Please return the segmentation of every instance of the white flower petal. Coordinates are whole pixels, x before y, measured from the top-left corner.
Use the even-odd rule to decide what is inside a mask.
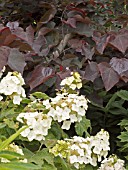
[[[70,129],[71,122],[69,121],[64,121],[62,127],[60,128],[68,130]]]

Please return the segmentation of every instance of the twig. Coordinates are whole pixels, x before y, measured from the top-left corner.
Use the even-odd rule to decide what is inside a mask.
[[[62,52],[67,44],[68,40],[72,37],[72,34],[70,33],[65,35],[63,41],[62,39],[60,43],[57,48],[57,49],[59,52],[60,54]]]

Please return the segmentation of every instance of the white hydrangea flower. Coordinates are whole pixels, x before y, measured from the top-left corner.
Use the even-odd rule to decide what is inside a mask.
[[[22,87],[25,83],[23,77],[22,79],[21,73],[15,72],[8,72],[8,74],[1,80],[0,85],[0,93],[11,97],[12,99],[13,97],[13,103],[16,104],[20,104],[20,101],[21,103],[23,97],[26,97],[24,88]]]
[[[101,167],[97,170],[126,170],[124,166],[124,162],[125,164],[124,160],[122,160],[118,158],[117,157],[117,156],[113,154],[114,155],[110,155],[108,158],[104,159],[101,163]]]
[[[109,143],[108,138],[109,140],[109,136],[108,132],[107,132],[102,129],[101,131],[94,136],[88,137],[85,139],[82,137],[74,136],[73,139],[70,139],[71,143],[72,141],[72,146],[70,147],[71,151],[70,150],[71,156],[69,158],[71,164],[78,163],[77,166],[79,170],[79,168],[78,164],[90,164],[94,166],[97,166],[97,161],[101,161],[101,158],[100,160],[98,159],[102,157],[106,158],[107,155],[109,150],[110,150]]]
[[[27,137],[29,141],[35,140],[34,139],[39,141],[44,140],[45,140],[45,135],[46,137],[48,133],[48,129],[50,129],[51,128],[52,118],[49,116],[40,112],[28,112],[26,113],[20,113],[17,118],[18,121],[27,125],[28,125],[28,128],[24,130],[21,134],[23,137]]]
[[[109,136],[108,132],[103,130],[102,128],[101,131],[98,133],[93,137],[92,136],[93,140],[93,143],[91,144],[93,148],[93,153],[97,155],[98,157],[98,161],[99,163],[102,159],[103,156],[105,159],[108,154],[109,149],[110,151],[109,140]]]
[[[22,100],[22,98],[18,95],[14,95],[13,98],[13,102],[14,104],[18,104],[19,105]]]
[[[49,100],[47,99],[48,100],[44,100],[43,103],[45,105],[46,109],[49,109],[51,106]]]
[[[70,128],[71,123],[78,122],[80,122],[81,121],[83,116],[85,116],[87,108],[88,108],[88,100],[83,96],[82,95],[80,96],[77,94],[71,94],[63,93],[61,94],[57,94],[57,96],[53,98],[48,99],[43,101],[43,105],[48,109],[48,113],[47,114],[53,118],[53,120],[63,123],[61,128],[64,129],[69,130]]]
[[[22,133],[21,131],[21,135],[24,137],[27,137],[30,133],[30,129],[29,128],[25,129]]]
[[[69,147],[68,148],[68,156],[67,158],[70,163],[71,164],[78,169],[80,168],[80,165],[85,164],[85,165],[90,164],[93,166],[97,166],[97,162],[99,162],[99,157],[101,157],[106,158],[106,152],[108,155],[108,151],[110,150],[108,139],[109,139],[109,135],[108,132],[107,132],[102,129],[101,130],[101,131],[94,136],[89,137],[85,138],[79,136],[75,136],[71,139],[65,139],[64,143],[65,142],[70,143]],[[56,146],[52,148],[52,153],[56,156],[62,155],[60,148],[63,146],[56,145]],[[102,140],[107,142],[105,144],[103,143],[101,143]],[[98,151],[97,146],[98,145],[99,145],[100,149]],[[104,146],[100,146],[100,145],[104,144],[103,145]],[[96,150],[95,148],[96,146]],[[105,154],[103,154],[104,152]],[[108,168],[107,170],[109,170]]]
[[[62,126],[62,130],[63,129],[69,130],[70,128],[71,122],[69,121],[64,121]]]
[[[69,154],[70,143],[66,141],[62,140],[58,140],[56,145],[51,149],[49,149],[49,152],[53,154],[55,155],[53,156],[60,156],[62,158],[67,158]]]
[[[73,90],[82,88],[82,82],[80,74],[77,72],[72,72],[70,77],[67,77],[61,81],[60,85],[63,86],[65,86],[66,89],[68,86],[68,88]]]
[[[74,78],[75,77],[72,76],[68,77],[62,80],[60,85],[62,86],[66,85],[70,86],[74,80]]]
[[[72,90],[75,90],[77,86],[75,84],[71,84],[70,87]]]
[[[19,155],[24,155],[23,151],[19,146],[14,144],[15,143],[10,143],[12,144],[8,144],[10,145],[3,150],[7,150],[15,152],[21,154]],[[5,162],[4,163],[10,162],[10,160],[3,158],[1,158],[1,162]],[[21,162],[27,163],[27,159],[21,159],[23,160],[18,160]]]
[[[70,155],[70,163],[73,164],[78,162],[78,159],[76,155],[72,155],[71,157]]]
[[[76,85],[78,89],[82,88],[82,83],[79,83]]]

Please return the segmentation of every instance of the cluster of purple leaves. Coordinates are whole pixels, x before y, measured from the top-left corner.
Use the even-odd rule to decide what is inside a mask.
[[[125,86],[128,81],[128,29],[127,30],[128,16],[125,14],[121,14],[116,17],[112,8],[112,2],[103,4],[103,2],[91,1],[85,2],[81,1],[77,2],[73,1],[72,2],[58,3],[54,1],[51,3],[39,1],[33,4],[32,11],[28,8],[21,13],[18,19],[18,9],[20,3],[17,2],[17,7],[14,14],[14,7],[8,4],[4,3],[0,6],[10,9],[10,20],[14,17],[16,21],[8,21],[4,16],[0,17],[3,22],[0,26],[0,69],[2,69],[4,65],[9,66],[10,69],[21,72],[24,76],[26,83],[30,88],[32,90],[42,84],[53,78],[57,88],[58,88],[60,80],[67,76],[66,66],[71,70],[78,71],[81,73],[83,80],[94,82],[99,81],[98,83],[102,83],[101,87],[106,89],[108,91],[115,86]],[[29,17],[28,26],[23,22],[22,17]],[[24,1],[22,3],[23,7],[25,4],[29,6],[31,3]],[[52,82],[49,86],[53,86]],[[13,5],[16,2],[12,2]],[[39,11],[40,8],[42,12]]]

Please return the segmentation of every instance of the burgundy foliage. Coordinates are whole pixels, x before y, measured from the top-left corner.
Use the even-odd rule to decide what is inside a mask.
[[[5,64],[9,69],[18,71],[22,73],[30,90],[32,90],[44,84],[47,85],[48,80],[55,77],[56,81],[54,85],[51,82],[51,88],[54,86],[58,87],[58,78],[63,79],[67,74],[67,67],[69,68],[68,72],[75,71],[79,71],[86,83],[91,82],[95,86],[98,82],[100,77],[103,82],[105,90],[108,91],[116,86],[122,81],[122,89],[128,81],[128,31],[127,26],[128,20],[126,15],[120,13],[120,16],[116,15],[114,8],[112,9],[108,1],[108,6],[104,6],[104,3],[90,0],[86,2],[73,0],[68,2],[66,1],[60,3],[57,1],[33,1],[33,4],[31,1],[21,1],[13,2],[13,6],[9,6],[8,2],[3,2],[0,8],[3,8],[3,15],[1,12],[0,39],[0,68],[1,70]],[[96,9],[100,13],[96,14]],[[7,14],[9,17],[5,18]]]

